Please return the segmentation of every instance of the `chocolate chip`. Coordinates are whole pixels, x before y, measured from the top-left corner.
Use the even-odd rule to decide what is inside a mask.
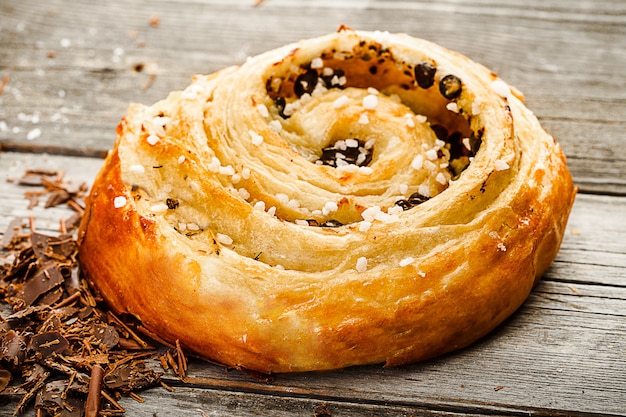
[[[421,204],[429,200],[429,197],[427,197],[422,195],[418,192],[412,194],[411,195],[408,200],[409,203],[414,206],[417,205]]]
[[[452,100],[456,98],[461,94],[462,88],[462,83],[460,79],[456,76],[450,73],[440,80],[439,85],[439,89],[443,97],[449,100]]]
[[[286,101],[284,97],[277,97],[274,101],[274,103],[277,109],[280,116],[284,119],[286,119],[290,117],[284,114],[284,110],[286,105]]]
[[[319,225],[321,227],[339,227],[344,225],[344,224],[338,221],[333,219],[330,219],[324,222]]]
[[[314,69],[309,69],[308,71],[298,76],[294,85],[294,92],[299,99],[303,94],[308,93],[308,94],[312,93],[316,86],[318,79],[318,72]]]
[[[484,131],[482,129],[475,133],[473,131],[470,137],[470,142],[471,154],[474,155],[477,153],[482,143],[482,138]]]
[[[322,154],[319,159],[323,165],[337,167],[337,160],[342,159],[345,163],[360,166],[366,166],[372,161],[372,149],[365,149],[365,143],[357,139],[358,146],[354,147],[350,147],[346,146],[345,149],[340,149],[336,144],[322,149]]]
[[[40,233],[23,234],[23,230],[17,230],[10,239],[9,248],[15,260],[6,272],[6,265],[0,265],[0,278],[3,282],[0,310],[3,311],[0,326],[0,391],[12,397],[1,401],[0,410],[16,395],[22,396],[13,414],[21,415],[29,404],[35,408],[38,415],[86,416],[84,403],[91,377],[81,372],[93,365],[91,380],[95,378],[96,361],[107,364],[109,371],[122,368],[128,371],[127,377],[116,381],[121,392],[127,393],[159,384],[160,374],[146,365],[147,358],[154,356],[153,349],[136,336],[139,324],[127,318],[123,322],[111,312],[100,308],[102,301],[98,294],[94,294],[80,273],[77,263],[78,247],[72,235],[46,236]],[[133,339],[143,350],[132,354],[119,344],[120,334],[133,334]],[[117,393],[106,387],[100,387],[97,392],[109,390],[108,401],[101,400],[108,413]],[[27,305],[24,299],[35,301],[38,305]],[[21,229],[21,222],[12,225]],[[70,378],[58,379],[63,375]]]
[[[463,156],[468,156],[469,151],[463,143],[462,140],[462,136],[460,132],[454,132],[445,139],[444,139],[446,143],[450,144],[449,148],[450,156],[450,160],[453,160]]]
[[[419,192],[415,192],[407,199],[402,199],[395,202],[395,205],[402,207],[405,211],[410,209],[428,200],[430,198],[420,194]]]
[[[38,233],[31,233],[31,239],[32,247],[35,254],[42,262],[50,259],[63,260],[68,258],[74,251],[76,244],[70,235],[61,235],[57,237],[48,236]]]
[[[322,148],[322,155],[320,156],[319,161],[321,161],[323,165],[326,165],[335,167],[336,165],[337,154],[337,150],[333,147]]]
[[[337,84],[333,84],[332,80],[335,76],[338,78],[344,77],[345,73],[342,69],[335,69],[332,74],[328,75],[322,75],[321,78],[324,83],[325,87],[329,89],[332,88],[336,88],[343,89],[343,86]]]
[[[179,205],[179,201],[175,199],[169,198],[166,199],[166,204],[169,209],[176,209]]]
[[[374,65],[370,67],[369,66],[369,70],[370,74],[375,75],[377,73],[378,69],[379,68],[375,65]]]
[[[416,66],[414,71],[417,84],[422,88],[426,89],[431,87],[434,83],[434,77],[436,72],[436,68],[429,63],[425,62]]]
[[[445,141],[447,139],[448,135],[448,129],[441,125],[430,125],[431,129],[435,134],[438,139],[441,140]]]
[[[395,205],[400,207],[405,211],[413,207],[412,206],[408,201],[409,200],[402,199],[395,202]]]

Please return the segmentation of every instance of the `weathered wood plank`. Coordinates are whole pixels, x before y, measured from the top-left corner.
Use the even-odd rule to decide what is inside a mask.
[[[310,417],[314,416],[325,417],[329,416],[336,417],[407,417],[414,416],[435,417],[442,416],[461,417],[477,417],[482,416],[505,417],[508,413],[492,413],[492,410],[482,411],[478,407],[463,413],[452,410],[431,410],[413,406],[388,404],[381,401],[373,404],[353,403],[332,400],[261,394],[250,392],[243,392],[199,389],[192,386],[176,386],[174,392],[167,392],[163,389],[153,389],[141,393],[142,404],[128,397],[122,397],[119,402],[126,411],[126,415],[136,417],[160,417],[164,416],[191,417],[223,416],[230,417],[234,415],[240,417],[264,416],[281,417]],[[35,412],[24,413],[24,417],[33,417]],[[4,414],[0,409],[0,415],[10,415]],[[325,411],[330,414],[321,414]]]
[[[149,415],[159,408],[178,415],[201,415],[200,408],[210,415],[227,415],[231,402],[239,402],[238,415],[309,415],[316,402],[329,402],[338,415],[435,415],[445,412],[506,415],[523,413],[540,414],[577,413],[626,415],[626,284],[626,243],[623,239],[626,225],[626,197],[580,195],[575,203],[562,248],[557,260],[520,310],[492,334],[467,349],[431,361],[393,369],[385,369],[380,366],[365,366],[333,372],[275,376],[270,383],[259,382],[239,372],[227,372],[221,367],[194,360],[190,365],[188,385],[181,386],[175,377],[167,376],[168,384],[177,385],[177,392],[172,394],[160,389],[141,394],[148,399],[147,404],[137,404],[129,399],[124,403],[134,415]],[[60,216],[67,216],[67,210],[35,208],[31,213],[23,196],[25,188],[5,181],[8,178],[19,178],[25,168],[65,169],[68,180],[90,182],[102,163],[100,159],[8,153],[0,153],[0,224],[2,231],[12,216],[36,216],[41,229],[56,230]]]
[[[252,7],[253,0],[161,1],[127,7],[122,0],[88,5],[52,0],[43,5],[33,0],[11,0],[0,3],[0,76],[11,76],[0,99],[0,143],[9,148],[31,146],[62,152],[102,153],[112,145],[116,124],[130,102],[151,103],[166,96],[169,91],[185,87],[193,73],[210,72],[244,61],[245,57],[296,40],[333,31],[342,23],[361,29],[405,32],[432,40],[467,55],[489,67],[526,93],[527,101],[549,131],[559,139],[570,160],[570,166],[583,192],[625,194],[626,157],[617,151],[626,123],[626,77],[622,74],[626,63],[626,15],[622,1],[593,2],[556,0],[528,3],[516,1],[503,4],[485,0],[469,2],[454,0],[433,3],[422,1],[339,1],[305,2],[269,0],[261,7]],[[159,17],[159,26],[150,26],[150,18]],[[147,88],[151,75],[155,81]]]
[[[141,405],[128,398],[121,400],[130,415],[295,415],[314,415],[316,405],[326,402],[333,416],[376,415],[626,415],[626,235],[626,197],[626,158],[620,152],[626,120],[626,3],[615,0],[584,1],[552,0],[470,1],[322,0],[318,1],[266,0],[262,7],[254,8],[252,0],[162,0],[130,6],[122,0],[93,4],[82,2],[11,0],[0,2],[0,80],[9,77],[0,100],[0,146],[75,155],[102,155],[113,143],[115,126],[130,101],[151,103],[186,85],[193,73],[210,72],[244,61],[246,57],[295,40],[334,31],[341,22],[358,29],[405,32],[434,41],[465,54],[491,68],[526,93],[527,104],[562,145],[580,190],[558,258],[521,309],[492,334],[465,350],[430,361],[396,369],[368,366],[333,372],[275,376],[269,384],[253,380],[243,374],[193,360],[188,384],[182,385],[172,376],[165,377],[177,392],[154,389],[141,394],[148,401]],[[13,216],[35,217],[37,230],[53,232],[71,211],[61,208],[28,210],[23,188],[5,180],[19,177],[26,168],[66,169],[66,178],[90,183],[102,161],[86,158],[8,153],[0,153],[0,235]],[[159,17],[159,25],[150,25],[152,17]],[[8,415],[12,410],[5,407],[0,415]]]
[[[597,284],[613,286],[622,288],[626,286],[626,255],[624,237],[626,233],[626,199],[622,197],[603,196],[579,194],[570,217],[561,249],[552,267],[546,273],[546,279],[575,284],[592,282]],[[596,278],[589,280],[592,275]]]
[[[102,160],[89,158],[77,158],[38,154],[29,154],[0,152],[0,212],[0,235],[3,234],[10,221],[17,217],[27,220],[33,216],[35,228],[42,232],[58,232],[61,219],[67,219],[75,213],[64,205],[47,209],[43,208],[47,197],[42,197],[37,205],[29,210],[30,201],[25,198],[26,191],[42,190],[42,187],[29,187],[16,185],[18,181],[28,169],[53,170],[63,171],[67,185],[77,186],[83,183],[90,186],[97,172],[102,164]]]
[[[388,404],[411,404],[417,407],[466,411],[470,409],[495,412],[538,413],[598,413],[622,415],[626,404],[626,388],[623,382],[626,374],[624,336],[625,329],[624,320],[608,319],[605,315],[584,313],[580,309],[558,310],[559,301],[555,302],[536,292],[522,309],[493,334],[468,349],[438,359],[400,368],[384,369],[379,366],[350,368],[342,371],[301,375],[277,375],[271,384],[256,383],[237,373],[225,373],[221,368],[193,363],[190,368],[194,383],[200,387],[210,387],[215,389],[244,390],[271,395],[297,393],[304,396],[345,401],[383,401]]]

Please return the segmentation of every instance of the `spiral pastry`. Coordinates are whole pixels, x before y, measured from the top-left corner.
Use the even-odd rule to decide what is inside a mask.
[[[466,346],[491,331],[521,305],[556,255],[576,192],[561,148],[523,104],[521,94],[483,66],[432,43],[401,34],[353,31],[344,27],[336,33],[279,48],[249,59],[244,65],[194,77],[190,86],[151,106],[132,104],[117,128],[117,140],[93,186],[80,230],[80,259],[84,273],[116,312],[134,315],[148,332],[172,343],[177,342],[196,355],[234,367],[266,372],[288,372],[333,369],[360,364],[384,363],[390,367],[429,358]]]

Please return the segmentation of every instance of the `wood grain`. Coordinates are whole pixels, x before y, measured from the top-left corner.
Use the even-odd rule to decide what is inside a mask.
[[[333,31],[342,23],[359,29],[404,32],[428,39],[465,54],[490,68],[526,93],[527,102],[548,130],[562,143],[577,183],[583,192],[624,194],[626,190],[626,157],[618,150],[626,127],[626,78],[623,70],[626,66],[626,14],[622,1],[593,2],[556,0],[540,2],[449,1],[433,3],[422,1],[329,1],[317,2],[268,0],[260,7],[253,7],[253,1],[159,1],[125,7],[122,1],[91,4],[51,0],[42,5],[34,0],[11,0],[0,3],[0,76],[11,76],[0,99],[0,142],[6,150],[42,148],[58,153],[102,155],[113,144],[115,127],[130,102],[151,103],[166,96],[169,91],[184,88],[194,73],[206,73],[243,62],[246,57],[296,40]],[[152,18],[158,18],[158,25],[151,25]]]
[[[226,416],[235,415],[312,416],[324,402],[332,416],[512,416],[529,415],[572,416],[626,416],[626,178],[626,157],[623,152],[626,114],[626,2],[618,0],[508,0],[445,0],[434,2],[423,0],[267,0],[258,8],[253,0],[156,0],[151,2],[2,0],[0,8],[0,148],[0,236],[12,218],[33,216],[38,231],[53,233],[72,212],[64,208],[43,209],[43,202],[29,210],[24,187],[11,183],[29,168],[63,169],[67,180],[90,183],[101,165],[103,156],[113,143],[116,125],[131,101],[150,104],[187,85],[194,73],[207,73],[244,62],[247,57],[290,42],[335,31],[341,23],[357,29],[404,32],[433,41],[464,54],[499,73],[501,77],[524,92],[527,104],[561,144],[580,189],[559,255],[522,308],[493,333],[467,349],[434,360],[399,368],[359,367],[333,372],[274,376],[270,382],[260,382],[242,374],[192,359],[187,384],[168,374],[164,377],[176,392],[158,388],[143,392],[144,404],[125,397],[121,400],[129,416]],[[10,415],[13,408],[0,406],[0,415]]]
[[[241,404],[241,415],[255,415],[259,408],[272,415],[310,415],[315,403],[329,402],[339,415],[409,415],[418,411],[427,415],[462,413],[481,415],[506,415],[521,413],[562,415],[623,415],[626,404],[626,295],[626,242],[618,238],[626,233],[626,197],[580,195],[575,203],[561,250],[555,262],[521,309],[492,334],[465,350],[430,361],[400,368],[386,369],[379,366],[358,367],[334,372],[274,376],[270,383],[257,381],[239,372],[194,360],[190,363],[188,384],[181,384],[175,376],[164,376],[167,383],[177,388],[176,394],[160,389],[141,394],[165,406],[168,412],[197,415],[208,405],[218,415],[227,415],[227,397]],[[70,215],[71,211],[60,208],[44,209],[40,205],[30,211],[23,194],[28,188],[5,181],[20,177],[26,168],[64,169],[67,181],[90,183],[101,164],[101,159],[46,155],[28,155],[6,152],[0,154],[0,194],[6,197],[0,201],[0,231],[4,229],[13,216],[36,216],[38,229],[53,232],[58,229],[59,219]],[[149,415],[156,405],[137,404],[129,398],[124,404],[136,415]],[[198,409],[181,405],[181,397],[196,404]],[[217,396],[226,402],[210,402]]]

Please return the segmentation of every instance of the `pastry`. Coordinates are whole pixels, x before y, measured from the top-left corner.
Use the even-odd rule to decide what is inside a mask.
[[[275,49],[213,74],[194,76],[191,85],[150,106],[132,104],[117,128],[117,139],[93,185],[80,231],[80,262],[85,275],[115,311],[136,317],[148,333],[181,346],[195,355],[233,367],[269,373],[336,369],[353,365],[382,363],[391,366],[422,360],[464,347],[490,332],[520,306],[557,254],[576,191],[562,150],[523,103],[523,95],[481,64],[429,42],[402,34],[356,31],[343,27],[338,32]]]

